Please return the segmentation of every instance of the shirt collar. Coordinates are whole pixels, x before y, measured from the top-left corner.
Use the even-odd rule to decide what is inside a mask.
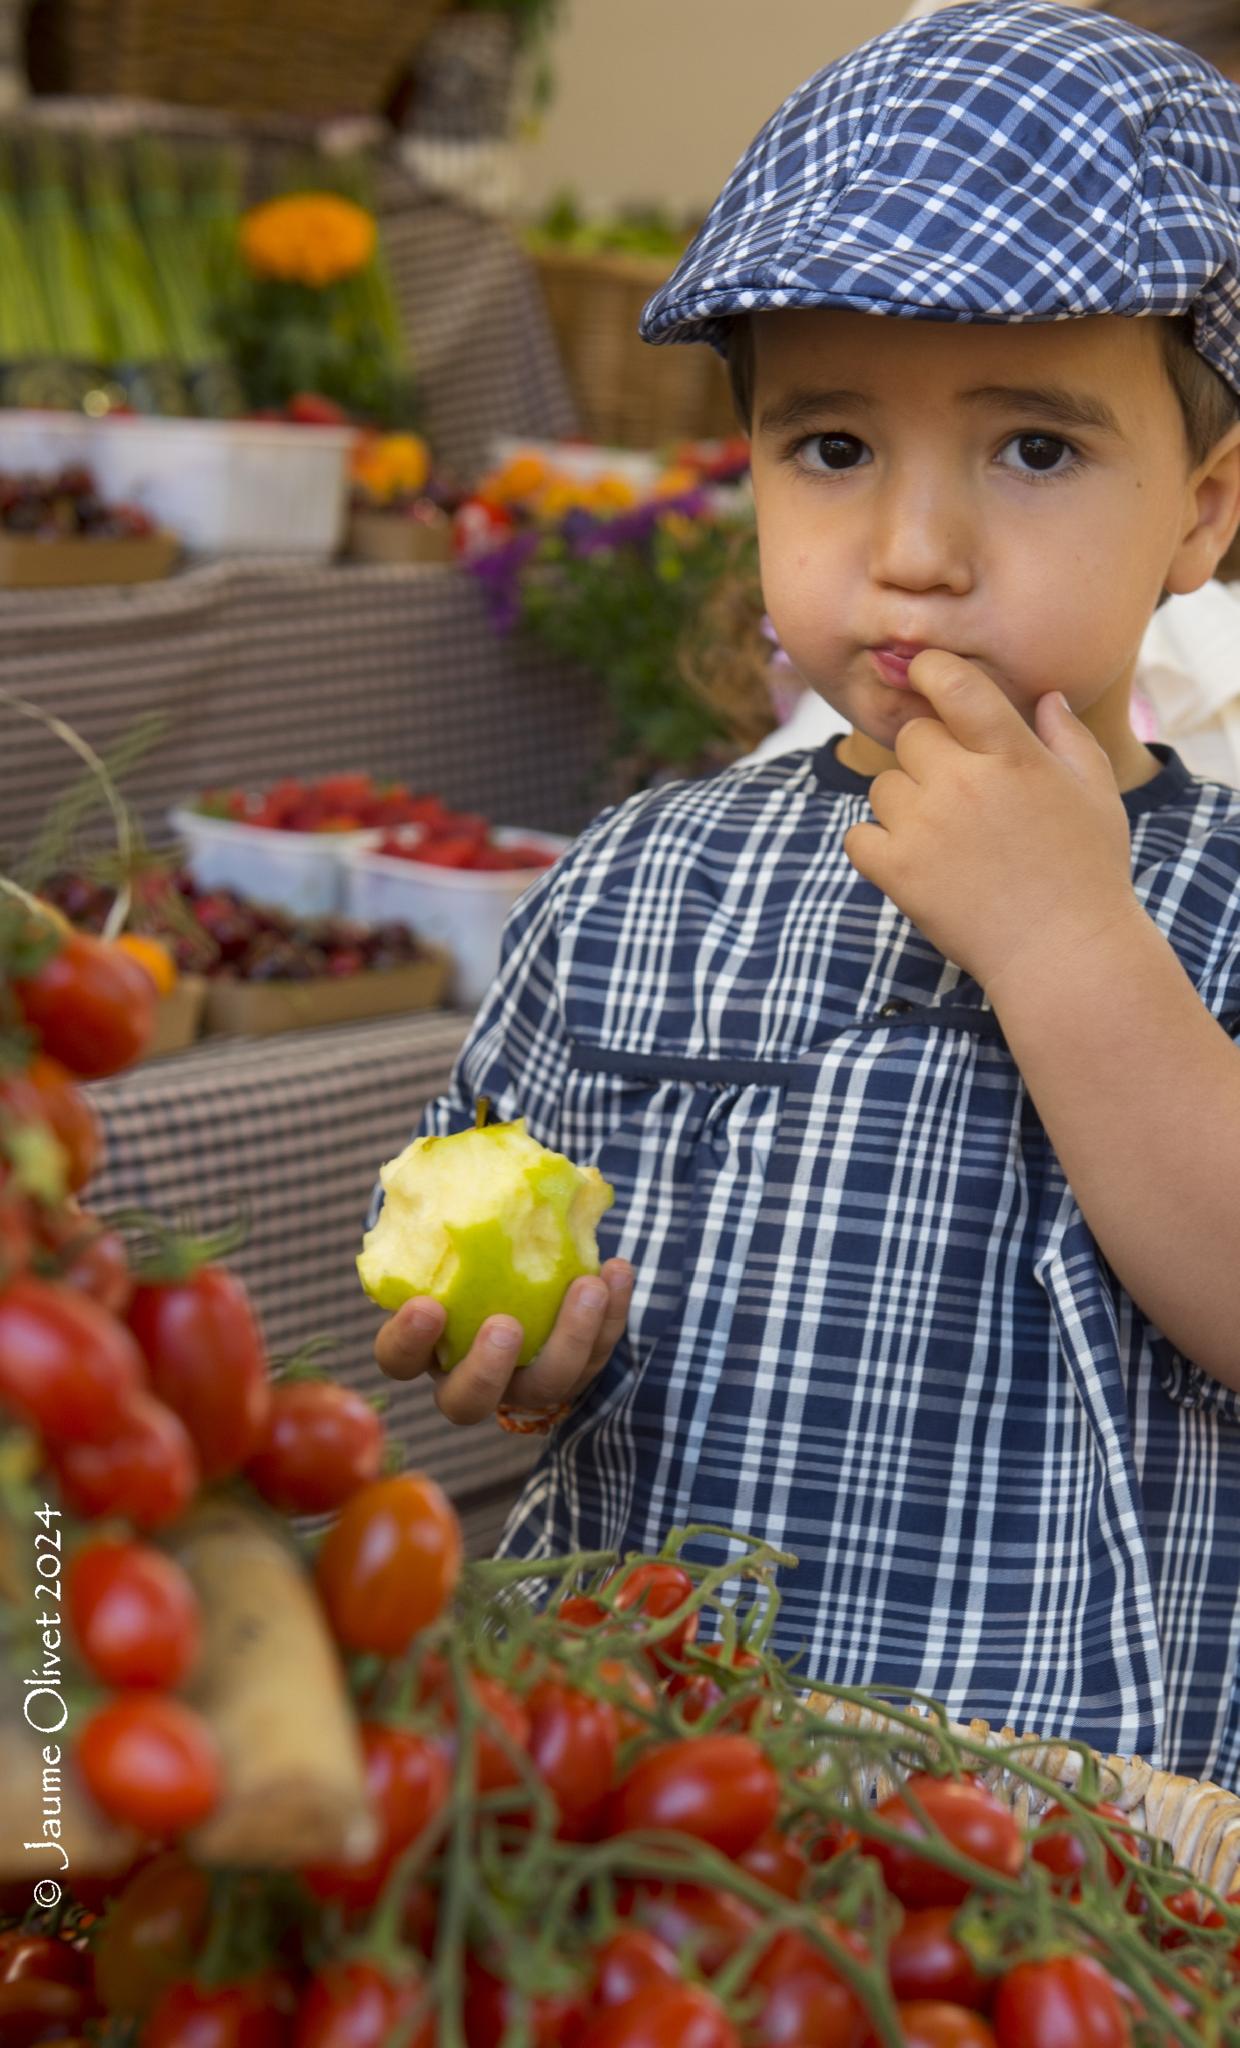
[[[1159,772],[1144,784],[1121,795],[1128,818],[1133,819],[1173,801],[1195,780],[1176,752],[1164,743],[1150,743],[1149,750],[1160,763]],[[860,795],[867,794],[872,779],[848,767],[838,759],[838,749],[842,735],[836,734],[813,754],[814,773],[821,789]]]

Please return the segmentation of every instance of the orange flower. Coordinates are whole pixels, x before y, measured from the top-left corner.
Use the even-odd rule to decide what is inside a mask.
[[[373,435],[361,442],[355,452],[352,465],[353,478],[373,499],[386,503],[399,493],[417,493],[429,479],[431,467],[429,451],[421,437],[409,434]]]
[[[240,244],[245,263],[256,275],[321,288],[361,270],[373,256],[376,239],[375,220],[366,210],[334,194],[310,192],[273,200],[250,210],[240,223]]]

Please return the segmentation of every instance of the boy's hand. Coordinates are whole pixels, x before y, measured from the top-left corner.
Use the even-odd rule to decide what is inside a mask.
[[[945,955],[981,983],[994,1003],[997,983],[1015,970],[1049,971],[1071,951],[1141,909],[1131,884],[1129,826],[1108,756],[1057,691],[1039,698],[1032,730],[993,680],[975,665],[941,650],[926,650],[909,666],[910,679],[938,716],[917,718],[902,728],[894,745],[899,767],[877,775],[870,790],[876,822],[856,825],[845,835],[845,851],[857,870],[891,898]]]
[[[377,1332],[374,1349],[378,1364],[389,1377],[405,1381],[432,1370],[434,1398],[442,1413],[453,1422],[466,1425],[487,1419],[509,1395],[522,1410],[553,1410],[577,1397],[602,1369],[624,1330],[633,1284],[633,1268],[621,1258],[605,1261],[598,1276],[582,1276],[569,1287],[548,1341],[529,1366],[515,1367],[521,1341],[520,1325],[510,1316],[492,1316],[485,1321],[467,1355],[446,1374],[438,1370],[433,1353],[446,1321],[442,1307],[430,1298],[416,1298],[404,1304]]]

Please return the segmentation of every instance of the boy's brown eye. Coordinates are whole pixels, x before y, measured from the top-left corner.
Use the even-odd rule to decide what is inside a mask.
[[[855,466],[863,450],[863,445],[856,437],[845,434],[830,434],[816,437],[811,445],[814,454],[824,467],[837,470],[847,469]]]
[[[1068,449],[1068,445],[1062,439],[1042,434],[1026,434],[1018,437],[1017,444],[1022,461],[1032,469],[1044,472],[1055,469],[1060,463],[1061,458]]]

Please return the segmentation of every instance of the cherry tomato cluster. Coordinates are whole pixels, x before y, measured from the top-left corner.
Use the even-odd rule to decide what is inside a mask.
[[[386,1444],[378,1414],[360,1395],[326,1380],[295,1376],[273,1382],[258,1318],[242,1281],[198,1247],[168,1239],[162,1268],[132,1270],[125,1240],[76,1200],[102,1162],[100,1119],[79,1083],[119,1071],[142,1054],[155,1027],[156,980],[130,948],[48,923],[15,923],[10,912],[0,997],[0,1422],[24,1430],[32,1464],[63,1517],[63,1612],[74,1667],[91,1699],[75,1721],[75,1761],[86,1789],[107,1818],[153,1842],[173,1841],[210,1815],[221,1794],[220,1764],[209,1726],[187,1701],[202,1650],[203,1620],[194,1584],[172,1551],[170,1533],[205,1487],[244,1483],[282,1513],[315,1516],[347,1510],[322,1554],[324,1600],[345,1642],[373,1633],[385,1587],[384,1642],[405,1642],[436,1606],[418,1511],[429,1484],[410,1476],[382,1481]],[[360,1567],[350,1548],[380,1528],[395,1530],[386,1576],[369,1565],[370,1606],[352,1607]],[[457,1547],[443,1551],[439,1603],[449,1594],[460,1535],[439,1496],[433,1506]],[[412,1557],[418,1568],[405,1588],[400,1578]]]

